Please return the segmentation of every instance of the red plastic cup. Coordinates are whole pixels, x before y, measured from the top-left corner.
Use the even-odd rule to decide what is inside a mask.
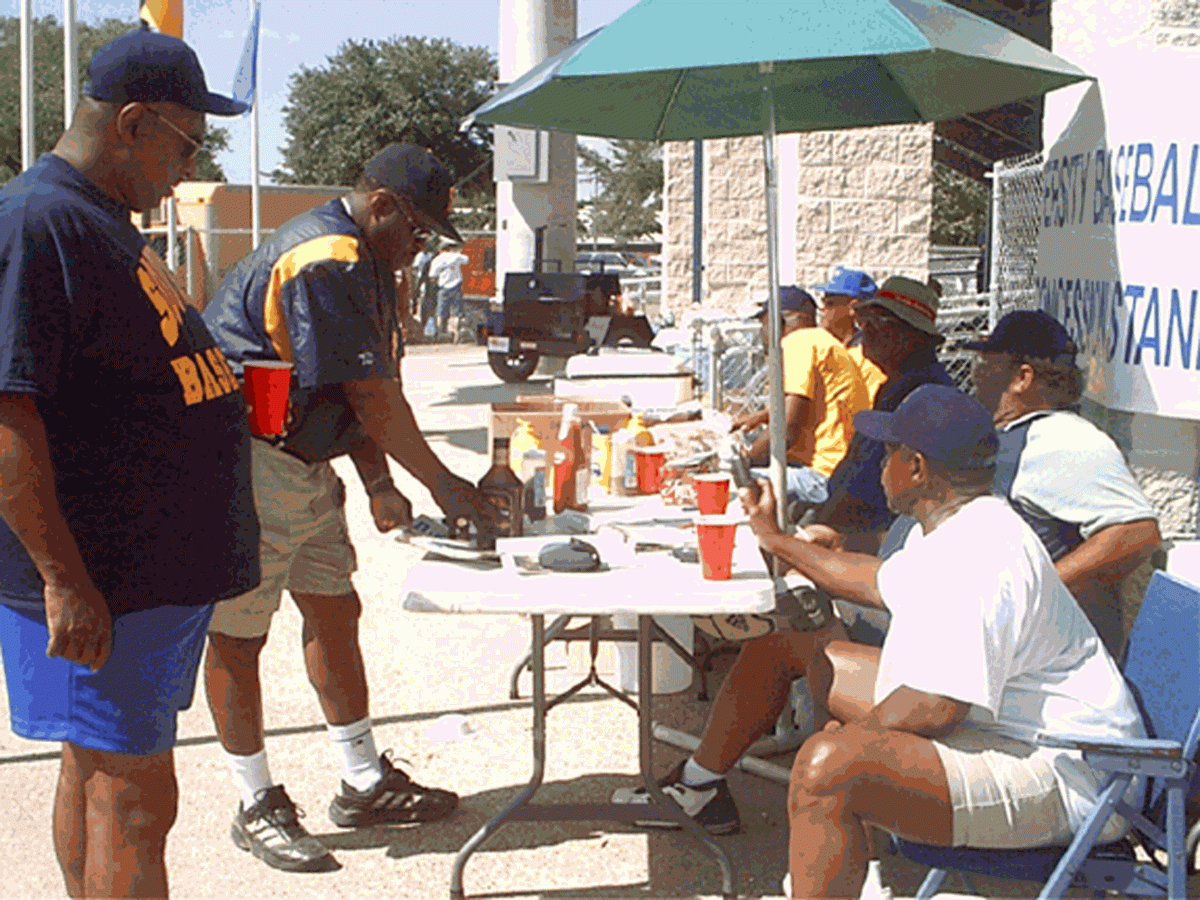
[[[659,492],[661,485],[661,474],[665,459],[665,454],[663,450],[652,447],[635,447],[638,492],[642,494],[653,494]]]
[[[703,578],[710,580],[727,580],[731,578],[732,560],[737,524],[737,520],[723,516],[710,516],[702,515],[698,518],[696,527],[699,556]]]
[[[699,512],[703,515],[721,514],[725,513],[730,497],[730,478],[728,474],[722,473],[694,474],[693,479]]]
[[[290,381],[293,363],[271,360],[257,360],[244,363],[243,390],[248,409],[249,425],[252,434],[271,438],[283,432],[287,412]]]

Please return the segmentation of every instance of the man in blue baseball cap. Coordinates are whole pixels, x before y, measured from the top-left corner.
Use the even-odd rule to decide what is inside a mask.
[[[131,223],[131,211],[150,209],[193,173],[207,114],[229,115],[245,106],[209,91],[195,54],[182,40],[141,29],[97,50],[72,124],[51,151],[0,190],[0,241],[5,273],[0,282],[0,572],[0,633],[13,729],[24,737],[63,742],[54,813],[54,841],[68,896],[166,897],[164,847],[178,809],[173,754],[178,710],[189,707],[213,602],[251,589],[259,580],[259,528],[253,507],[249,441],[241,392],[220,350],[168,270]]]
[[[855,306],[874,297],[877,290],[876,282],[865,272],[838,266],[829,281],[812,288],[820,293],[818,324],[841,342],[859,367],[871,401],[886,378],[882,370],[864,355],[861,336],[854,315]]]
[[[994,491],[1007,498],[1041,538],[1059,574],[1091,620],[1110,652],[1119,657],[1140,604],[1145,582],[1162,542],[1154,510],[1113,439],[1076,411],[1082,390],[1082,374],[1076,364],[1076,345],[1059,321],[1042,310],[1017,310],[1002,317],[988,338],[964,345],[978,353],[972,371],[977,397],[993,413],[1001,448]]]
[[[991,487],[999,445],[990,414],[979,402],[948,386],[918,386],[892,411],[866,411],[855,416],[855,430],[887,446],[881,477],[889,508],[920,523],[888,560],[826,548],[777,529],[771,488],[767,481],[739,492],[761,546],[832,594],[891,613],[891,626],[880,649],[846,641],[834,629],[773,634],[783,664],[758,689],[764,696],[784,698],[794,677],[807,674],[816,699],[832,719],[802,746],[793,765],[789,795],[791,893],[793,897],[859,896],[870,854],[863,828],[868,824],[928,845],[1015,848],[1066,843],[1095,803],[1105,776],[1073,752],[1038,746],[1003,734],[1082,732],[1100,739],[1142,737],[1144,728],[1133,697],[1094,628],[1062,582],[1037,536]],[[1100,841],[1118,840],[1128,825],[1121,819],[1106,825]]]

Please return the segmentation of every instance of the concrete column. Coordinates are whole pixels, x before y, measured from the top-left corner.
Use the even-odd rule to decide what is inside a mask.
[[[521,143],[524,153],[536,157],[529,176],[498,181],[496,187],[497,217],[496,261],[497,291],[502,292],[505,272],[532,270],[537,232],[541,229],[545,271],[573,271],[576,241],[576,144],[574,135],[539,132],[536,137],[514,142],[510,133],[498,127],[495,150],[497,173],[510,170],[504,155],[513,151],[510,144]],[[566,47],[576,36],[576,0],[500,0],[499,63],[500,83],[510,83],[542,60]]]

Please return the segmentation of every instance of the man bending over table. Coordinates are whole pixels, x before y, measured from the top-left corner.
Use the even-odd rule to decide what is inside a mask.
[[[918,520],[903,546],[887,560],[824,548],[777,530],[771,488],[763,482],[758,500],[745,488],[740,495],[760,544],[828,591],[892,613],[891,625],[881,649],[834,639],[815,654],[810,669],[814,693],[835,719],[801,747],[793,766],[788,798],[792,897],[858,897],[871,851],[867,825],[880,827],[911,840],[942,846],[1025,847],[1067,842],[1093,804],[1105,778],[1071,751],[1045,748],[999,733],[1071,732],[1106,738],[1144,735],[1133,697],[1090,622],[1064,586],[1040,540],[1004,500],[990,495],[998,443],[989,413],[979,402],[943,385],[917,387],[894,412],[862,412],[855,417],[856,431],[887,444],[881,481],[890,509]],[[1128,826],[1116,818],[1104,828],[1100,841],[1116,841]]]

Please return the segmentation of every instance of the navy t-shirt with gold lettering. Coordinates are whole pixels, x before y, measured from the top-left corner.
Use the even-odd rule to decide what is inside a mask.
[[[115,614],[167,605],[200,605],[239,594],[259,584],[259,529],[254,507],[244,404],[235,378],[196,310],[189,306],[170,272],[130,222],[130,209],[106,195],[61,158],[48,154],[0,190],[0,392],[33,396],[46,429],[58,501],[92,578]],[[42,584],[26,552],[12,531],[0,520],[0,603],[42,604]]]

